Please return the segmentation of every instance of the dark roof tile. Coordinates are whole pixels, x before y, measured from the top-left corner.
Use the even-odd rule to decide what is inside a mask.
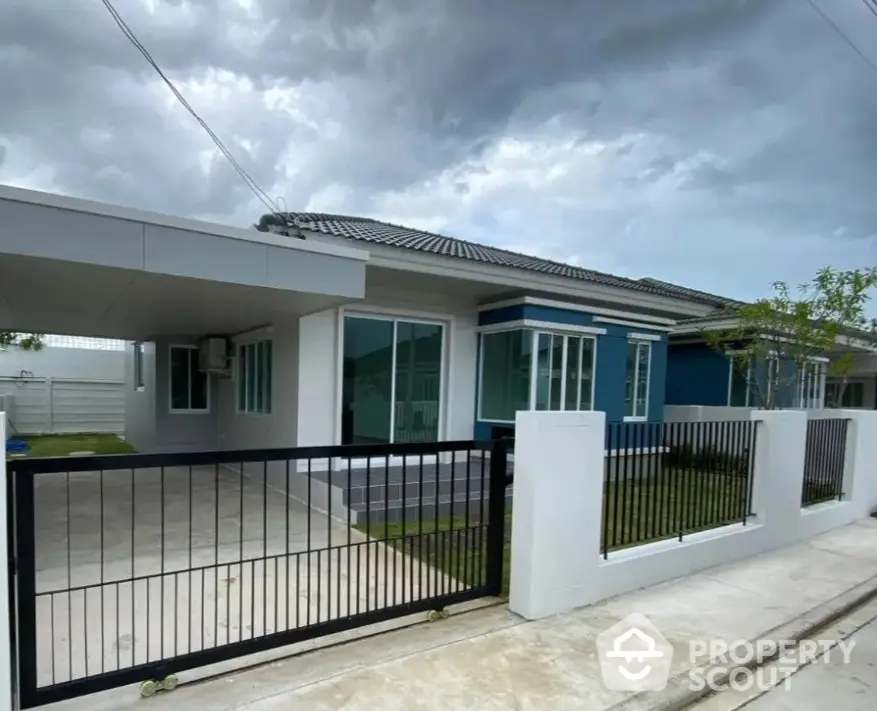
[[[636,280],[620,277],[551,260],[530,256],[495,247],[382,222],[370,218],[321,213],[290,212],[279,215],[300,228],[338,237],[403,248],[444,256],[466,259],[480,263],[512,267],[540,273],[653,294],[691,300],[688,296],[646,280]],[[264,217],[262,224],[267,224]]]

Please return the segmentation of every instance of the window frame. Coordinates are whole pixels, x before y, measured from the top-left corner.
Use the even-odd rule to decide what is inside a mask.
[[[133,349],[133,380],[134,390],[138,392],[145,391],[144,355],[144,342],[136,341],[132,343]]]
[[[208,373],[203,373],[206,381],[205,390],[205,408],[199,409],[191,408],[192,394],[192,386],[191,371],[192,365],[191,358],[197,358],[200,350],[199,346],[187,344],[171,344],[168,349],[168,410],[170,414],[206,415],[210,413],[212,394],[211,379]],[[173,408],[173,353],[175,349],[189,351],[187,374],[188,388],[187,386],[189,408]]]
[[[273,414],[274,395],[273,391],[274,351],[273,339],[260,337],[240,341],[235,344],[236,351],[235,374],[235,388],[236,410],[237,414],[249,416],[269,416]],[[248,361],[244,357],[245,350],[249,348],[254,355],[255,362],[254,378],[257,384],[260,380],[260,367],[264,367],[265,349],[261,359],[259,355],[259,345],[264,346],[269,343],[270,364],[266,372],[261,373],[261,379],[267,377],[267,387],[263,387],[261,395],[261,408],[249,409],[249,381],[247,367]],[[241,387],[243,383],[244,389],[244,403],[241,402]],[[258,404],[257,398],[253,401]]]
[[[632,346],[636,346],[637,351],[634,362],[633,401],[633,415],[624,414],[623,422],[644,422],[648,420],[650,397],[651,374],[652,358],[652,348],[653,342],[639,339],[627,339],[627,345],[628,349]],[[639,347],[646,347],[648,355],[646,367],[646,372],[644,410],[643,415],[637,415],[637,406],[638,378],[640,371]],[[625,414],[627,411],[627,357],[625,357],[625,393],[624,406]]]
[[[515,326],[484,329],[479,333],[478,366],[478,381],[476,415],[476,420],[483,423],[513,425],[516,420],[505,420],[483,417],[484,359],[484,338],[498,333],[523,332],[530,340],[529,386],[528,390],[527,411],[535,411],[538,379],[538,350],[539,336],[544,334],[553,337],[561,337],[563,341],[560,376],[561,389],[559,399],[560,409],[555,410],[551,409],[539,411],[594,411],[595,402],[598,349],[598,334],[563,328],[562,324],[558,324],[558,328],[552,329]],[[576,366],[578,389],[575,410],[566,410],[567,371],[569,355],[569,339],[577,339],[580,343],[578,350]],[[580,345],[585,339],[592,343],[591,377],[589,398],[591,407],[586,410],[581,409],[582,398],[581,381],[584,350]]]

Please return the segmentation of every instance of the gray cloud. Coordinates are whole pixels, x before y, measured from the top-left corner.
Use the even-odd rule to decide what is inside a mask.
[[[824,264],[859,267],[876,261],[877,210],[872,195],[877,175],[877,74],[802,0],[549,0],[543,3],[473,0],[414,3],[395,0],[133,0],[115,5],[152,54],[265,190],[290,208],[362,213],[538,253],[632,276],[655,276],[741,297],[755,296],[777,277],[800,282]],[[68,0],[60,13],[54,0],[4,0],[0,10],[0,181],[145,208],[247,225],[264,209],[114,25],[98,0]],[[820,2],[860,48],[877,47],[877,21],[859,2]]]

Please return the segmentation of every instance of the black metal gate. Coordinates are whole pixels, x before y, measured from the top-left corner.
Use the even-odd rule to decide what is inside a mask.
[[[507,448],[506,442],[462,442],[161,454],[116,455],[14,460],[8,463],[13,489],[9,507],[15,522],[10,554],[13,563],[19,700],[23,709],[133,683],[145,683],[144,692],[174,685],[177,672],[387,620],[502,592]]]

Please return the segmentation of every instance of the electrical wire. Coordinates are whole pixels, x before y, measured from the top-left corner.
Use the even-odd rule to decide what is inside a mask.
[[[877,18],[877,0],[862,0],[867,9]]]
[[[843,40],[862,60],[868,64],[871,69],[877,72],[877,65],[862,52],[859,48],[844,32],[818,5],[814,0],[805,0],[811,7]],[[869,6],[869,10],[872,9],[871,5],[873,5],[873,12],[877,13],[877,5],[869,3],[865,0],[865,4]]]
[[[240,164],[218,136],[193,108],[186,99],[158,65],[149,52],[139,40],[109,0],[101,0],[103,4],[119,28],[128,40],[133,44],[152,67],[171,91],[179,102],[195,119],[205,131],[222,154],[229,162],[248,187],[269,211],[286,222],[286,218],[279,211],[274,202]]]

